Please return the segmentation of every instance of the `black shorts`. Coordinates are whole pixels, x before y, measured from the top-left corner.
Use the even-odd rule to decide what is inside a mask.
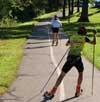
[[[75,56],[69,55],[67,58],[67,60],[64,65],[62,69],[62,71],[66,73],[74,66],[77,68],[78,72],[83,72],[84,68],[81,56]]]
[[[58,33],[59,29],[60,28],[56,28],[52,27],[52,32],[54,33]]]

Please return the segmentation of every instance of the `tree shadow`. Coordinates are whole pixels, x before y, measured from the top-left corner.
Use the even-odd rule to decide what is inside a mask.
[[[98,11],[88,14],[88,16],[91,16],[95,14],[100,13],[100,9],[96,10]]]
[[[33,42],[29,42],[28,40],[27,44],[39,44],[44,43],[48,43],[48,41],[43,41]]]
[[[11,27],[0,27],[0,39],[9,39],[22,38],[27,38],[30,34],[32,30],[33,26],[31,25],[27,25],[25,26]]]
[[[45,46],[41,46],[33,47],[27,47],[24,49],[38,49],[42,48],[49,47],[49,45]]]

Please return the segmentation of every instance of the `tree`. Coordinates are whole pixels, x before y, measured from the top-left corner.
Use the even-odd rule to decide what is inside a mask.
[[[0,14],[1,18],[2,18],[9,15],[10,9],[10,1],[8,0],[0,0]]]
[[[45,14],[44,13],[52,11],[57,10],[62,7],[62,0],[0,0],[0,19],[7,17],[10,18],[8,17],[13,18],[17,18],[18,21],[23,21],[30,20],[35,17],[41,14]]]
[[[11,0],[14,2],[11,2],[12,12],[13,17],[17,17],[19,19],[17,20],[23,21],[30,20],[40,14],[41,14],[45,13],[48,7],[47,4],[48,6],[48,1],[46,0],[40,1],[42,0]]]
[[[80,18],[79,17],[78,22],[89,22],[88,15],[88,6],[89,0],[83,0],[82,10]]]

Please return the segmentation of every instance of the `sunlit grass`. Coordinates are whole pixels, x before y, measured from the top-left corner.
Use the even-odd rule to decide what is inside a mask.
[[[7,89],[10,85],[14,79],[15,79],[19,64],[20,64],[20,60],[21,60],[23,54],[23,50],[26,40],[25,38],[21,39],[17,39],[5,40],[0,40],[1,45],[0,46],[0,95],[2,95],[6,90],[7,92]]]
[[[32,20],[34,21],[23,22],[25,23],[20,23],[16,26],[20,26],[29,25],[33,25],[38,23],[38,21],[36,21]]]
[[[44,19],[52,16],[56,14],[58,12],[54,12],[50,13],[47,13],[36,18],[43,19]]]

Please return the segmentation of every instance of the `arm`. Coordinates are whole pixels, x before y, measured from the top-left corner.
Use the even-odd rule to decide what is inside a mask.
[[[93,31],[93,41],[91,41],[91,44],[96,44],[96,32],[98,31],[94,30]]]
[[[70,45],[70,40],[68,39],[67,43],[66,41],[66,46]]]
[[[93,31],[94,36],[93,34],[94,39],[93,37],[93,42],[91,43],[96,44],[96,32],[98,31],[94,30]]]
[[[62,23],[59,19],[60,25],[60,27],[62,27]]]
[[[93,40],[92,41],[90,40],[86,37],[86,42],[90,43],[91,44],[96,44],[96,30],[93,30]]]
[[[53,17],[51,20],[50,30],[51,29],[52,30],[54,19]]]

